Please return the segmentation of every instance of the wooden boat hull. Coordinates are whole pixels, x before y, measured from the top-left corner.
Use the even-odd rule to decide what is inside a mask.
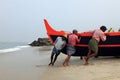
[[[100,41],[99,46],[98,56],[120,56],[120,32],[112,32],[107,34],[110,34],[107,36],[107,40],[104,42]],[[80,33],[77,35],[81,37],[81,41],[77,43],[75,47],[76,49],[76,51],[74,55],[71,56],[86,56],[88,51],[88,43],[92,35],[93,34],[82,32],[84,33]],[[65,34],[69,35],[71,33],[68,33],[62,30],[63,31],[58,31],[53,29],[49,24],[46,19],[44,19],[44,23],[46,28],[47,34],[52,44],[54,44],[55,39],[59,36],[63,36]],[[62,48],[62,53],[66,54],[66,46],[63,50]]]

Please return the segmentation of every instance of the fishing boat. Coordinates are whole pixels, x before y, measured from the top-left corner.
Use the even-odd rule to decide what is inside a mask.
[[[107,40],[104,42],[100,41],[100,43],[98,45],[99,49],[97,57],[98,56],[120,56],[120,32],[108,32],[104,33],[107,34]],[[75,47],[76,49],[75,55],[74,53],[72,56],[86,56],[88,51],[88,43],[90,39],[92,36],[92,34],[85,32],[80,32],[82,33],[78,33],[78,37],[82,37],[81,38],[80,42],[77,43]],[[64,36],[62,35],[66,34],[68,35],[72,33],[68,32],[67,32],[63,30],[57,30],[53,29],[51,25],[50,25],[46,19],[44,19],[44,22],[46,29],[47,34],[52,44],[54,44],[54,42],[58,36]],[[62,48],[62,53],[66,54],[66,46],[63,50]]]

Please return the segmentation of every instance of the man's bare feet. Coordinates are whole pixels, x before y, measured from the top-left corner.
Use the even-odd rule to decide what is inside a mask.
[[[88,65],[89,63],[88,64],[88,59],[89,58],[85,57],[83,59],[85,63],[84,65]]]
[[[50,63],[47,65],[52,66],[50,65],[54,66],[54,63]]]
[[[65,67],[65,64],[62,64],[62,67]]]
[[[62,66],[65,67],[70,65],[67,63],[63,63]]]
[[[48,64],[49,66],[53,64],[51,63]]]
[[[86,64],[87,60],[86,62],[86,57],[83,57],[83,60]]]
[[[52,63],[52,66],[54,66],[54,63]]]
[[[83,65],[88,65],[89,63],[88,62]]]
[[[68,62],[67,64],[66,62],[66,66],[69,66]]]

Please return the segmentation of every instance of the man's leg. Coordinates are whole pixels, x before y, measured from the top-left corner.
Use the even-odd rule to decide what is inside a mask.
[[[97,55],[97,52],[95,52],[91,54],[90,53],[89,58],[94,57]]]
[[[55,62],[56,61],[59,54],[56,54],[53,62],[52,63],[53,67]]]
[[[50,57],[51,61],[49,64],[50,65],[51,65],[53,61],[54,53],[52,51],[51,55],[51,59]]]
[[[69,54],[66,61],[66,65],[69,66],[68,62],[69,62],[71,56]]]
[[[68,63],[71,56],[69,55],[68,55],[63,63],[63,66],[67,66],[65,65],[69,66]]]
[[[88,50],[88,53],[86,57],[84,57],[85,65],[89,64],[88,61],[90,54],[91,54],[91,50]]]

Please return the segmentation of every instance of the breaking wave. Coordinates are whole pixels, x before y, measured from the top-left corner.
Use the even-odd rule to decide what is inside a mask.
[[[4,53],[17,51],[23,49],[23,48],[27,48],[31,46],[27,45],[24,45],[26,46],[18,46],[11,48],[4,49],[0,49],[0,53]]]

